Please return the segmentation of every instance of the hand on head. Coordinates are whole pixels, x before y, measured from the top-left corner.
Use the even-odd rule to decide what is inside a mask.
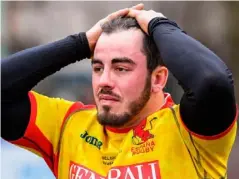
[[[97,22],[91,29],[86,32],[86,34],[89,44],[91,52],[93,53],[94,48],[96,43],[102,32],[101,25],[108,21],[112,20],[121,16],[125,16],[129,13],[131,9],[138,10],[142,10],[144,7],[145,6],[141,3],[137,5],[130,8],[125,8],[117,11],[110,14],[106,17]]]
[[[129,8],[125,8],[117,11],[110,14],[106,17],[97,22],[90,30],[86,32],[86,34],[89,44],[91,52],[93,53],[96,43],[102,32],[102,30],[101,25],[108,21],[110,21],[114,19],[122,16],[126,16],[135,18],[144,32],[148,34],[148,25],[151,20],[156,17],[166,17],[161,13],[159,13],[152,10],[146,11],[147,10],[143,10],[144,6],[145,5],[141,3]]]
[[[158,17],[162,17],[167,18],[161,13],[156,12],[152,10],[145,11],[147,10],[130,9],[128,14],[127,16],[135,18],[143,31],[148,34],[148,27],[149,23],[153,18]]]

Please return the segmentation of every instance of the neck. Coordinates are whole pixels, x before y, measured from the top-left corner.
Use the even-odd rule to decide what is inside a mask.
[[[150,115],[154,113],[160,109],[164,104],[165,103],[164,94],[163,92],[158,92],[160,93],[155,93],[151,94],[151,96],[149,100],[145,106],[138,115],[137,115],[124,126],[123,128],[129,128],[135,126],[137,126],[142,120],[146,118]]]

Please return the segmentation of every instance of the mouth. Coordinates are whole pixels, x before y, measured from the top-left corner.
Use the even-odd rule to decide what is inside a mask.
[[[99,101],[104,103],[107,102],[119,102],[120,101],[119,98],[116,97],[111,95],[110,95],[103,94],[99,95]]]

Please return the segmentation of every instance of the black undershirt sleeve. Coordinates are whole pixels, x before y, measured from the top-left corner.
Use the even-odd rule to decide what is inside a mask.
[[[231,125],[235,118],[236,112],[236,106],[232,74],[223,61],[216,55],[202,44],[186,34],[178,27],[176,23],[166,19],[155,18],[150,21],[149,28],[149,34],[154,40],[159,50],[165,65],[175,77],[184,90],[184,93],[180,103],[180,113],[183,121],[189,130],[198,134],[203,135],[210,136],[218,134],[226,130]]]
[[[10,56],[6,58],[1,60],[1,71],[2,79],[1,94],[2,114],[1,118],[2,130],[1,137],[7,140],[14,140],[18,139],[23,136],[30,119],[30,102],[28,97],[28,93],[35,85],[46,77],[54,73],[62,68],[67,65],[83,59],[90,57],[90,51],[88,41],[84,32],[79,34],[69,36],[64,39],[45,45],[35,47],[24,50]]]

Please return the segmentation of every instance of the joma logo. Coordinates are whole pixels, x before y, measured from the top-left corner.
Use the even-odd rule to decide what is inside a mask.
[[[92,145],[93,145],[99,149],[100,149],[103,143],[95,137],[89,135],[87,131],[86,131],[79,136],[86,141],[88,143]]]

